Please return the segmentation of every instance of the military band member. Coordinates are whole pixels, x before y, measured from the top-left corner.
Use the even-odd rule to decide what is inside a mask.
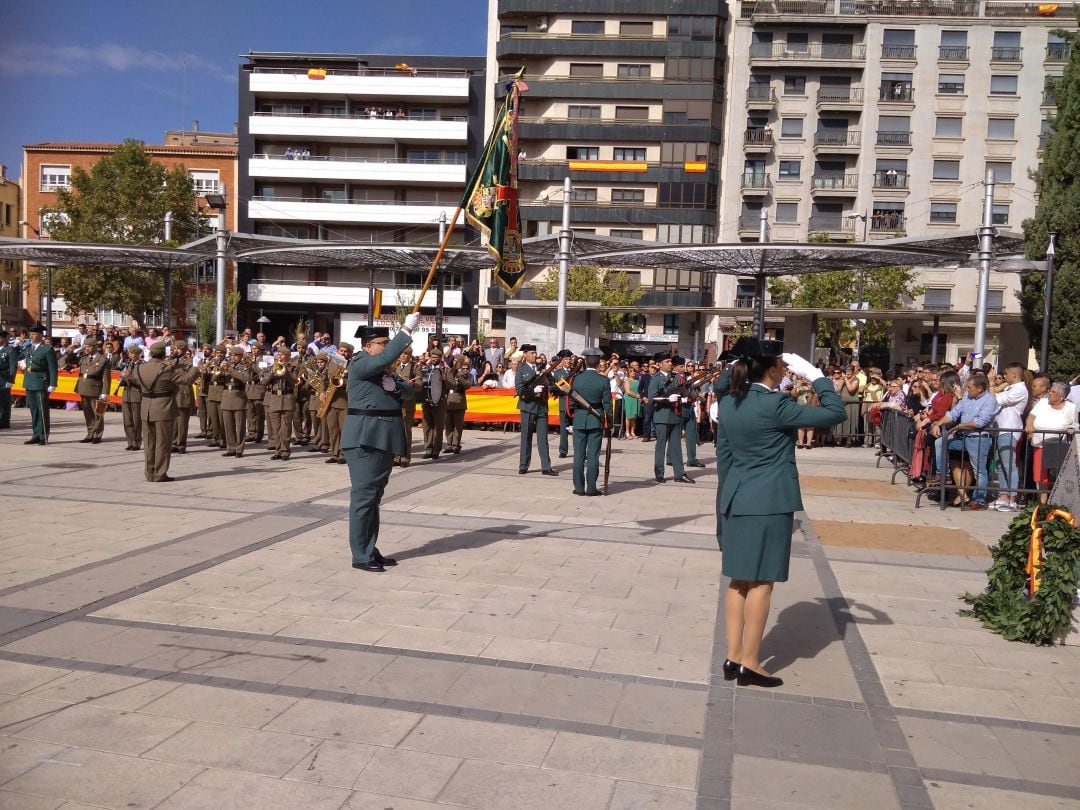
[[[251,373],[244,359],[245,353],[239,345],[230,348],[230,361],[223,371],[223,387],[220,406],[226,441],[227,450],[222,456],[239,458],[243,456],[246,433],[247,400],[245,388],[251,377]]]
[[[562,349],[555,355],[561,361],[558,367],[552,373],[554,388],[552,392],[558,399],[559,425],[559,447],[558,454],[559,458],[567,457],[569,449],[569,437],[571,425],[571,420],[567,408],[567,396],[557,384],[560,380],[568,380],[572,375],[573,353],[567,349]]]
[[[411,341],[413,331],[419,323],[419,314],[409,313],[400,332],[390,341],[386,327],[360,327],[355,334],[361,340],[361,349],[350,361],[348,381],[348,411],[342,443],[349,468],[351,483],[349,519],[349,537],[353,568],[370,572],[384,572],[386,566],[396,565],[396,561],[383,556],[377,549],[379,526],[379,505],[393,465],[394,456],[404,453],[404,432],[401,422],[401,395],[406,383],[387,373],[390,366]]]
[[[24,388],[27,394],[26,399],[31,414],[32,436],[25,444],[47,444],[50,429],[49,396],[57,386],[58,367],[55,353],[51,347],[44,343],[44,328],[39,322],[29,329],[30,344],[21,350],[21,358],[25,365],[24,380]]]
[[[469,370],[470,359],[464,355],[458,355],[454,360],[452,366],[447,375],[448,383],[445,426],[447,451],[455,455],[460,453],[462,436],[466,411],[468,405],[466,392],[471,385],[472,379]]]
[[[436,345],[427,350],[428,360],[421,366],[421,377],[422,389],[421,402],[425,451],[422,458],[437,460],[441,453],[445,426],[448,384],[442,349]]]
[[[309,408],[309,400],[313,395],[310,387],[301,383],[295,391],[296,407],[294,414],[293,435],[298,445],[307,446],[312,440],[315,435],[314,414]],[[306,353],[307,342],[298,334],[297,346],[297,355],[294,361],[298,367],[302,366]]]
[[[325,391],[329,385],[331,360],[326,353],[320,352],[314,357],[316,370],[313,380],[309,371],[304,372],[304,379],[301,385],[301,390],[304,394],[303,406],[308,411],[311,428],[311,440],[308,452],[329,452],[330,444],[329,436],[323,420],[319,419],[317,413],[321,404],[321,393]]]
[[[252,344],[250,351],[251,368],[252,376],[246,386],[245,392],[248,400],[247,421],[248,431],[247,441],[254,443],[260,443],[264,441],[266,418],[265,419],[264,397],[265,391],[260,382],[261,372],[265,367],[263,360],[263,347],[258,344]]]
[[[683,434],[685,438],[686,458],[685,467],[703,468],[705,465],[698,460],[697,455],[698,438],[697,423],[694,408],[695,403],[698,397],[697,391],[689,391],[684,395],[680,394],[681,413]],[[684,386],[690,378],[687,373],[685,360],[678,366],[673,368],[679,386]]]
[[[347,374],[347,365],[353,354],[353,346],[347,342],[343,342],[338,345],[338,354],[345,360],[345,366],[340,366],[332,361],[328,367],[329,383],[326,394],[331,400],[324,419],[324,434],[329,446],[330,457],[324,463],[347,464],[341,448],[341,437],[347,415],[348,405]],[[343,383],[337,387],[332,384],[339,379]]]
[[[131,378],[141,391],[141,412],[143,423],[144,453],[144,475],[148,482],[168,482],[173,480],[168,474],[177,412],[175,400],[175,393],[178,386],[192,384],[199,371],[193,368],[181,368],[165,361],[166,346],[159,341],[149,348],[150,360],[140,364],[134,371]]]
[[[207,390],[208,382],[204,367],[212,360],[213,352],[210,343],[203,343],[198,356],[198,365],[200,372],[196,379],[196,396],[198,409],[199,427],[198,438],[207,438],[211,436],[207,402]]]
[[[216,448],[225,446],[225,433],[221,405],[225,375],[221,371],[221,367],[225,361],[226,355],[226,349],[225,344],[219,344],[214,350],[209,364],[200,368],[206,375],[206,392],[210,438],[209,447]]]
[[[274,451],[271,460],[288,460],[291,454],[290,443],[294,412],[296,407],[295,396],[297,369],[290,361],[291,353],[287,346],[282,345],[278,352],[276,362],[260,375],[260,382],[265,387],[264,406],[268,422],[268,429],[270,448]]]
[[[524,357],[517,370],[515,380],[515,391],[517,395],[521,421],[520,430],[519,474],[527,474],[531,460],[533,437],[535,437],[543,475],[554,476],[558,474],[551,466],[548,444],[548,388],[537,380],[540,372],[536,368],[536,346],[532,344],[522,344],[521,349]]]
[[[177,416],[174,423],[175,428],[172,443],[172,451],[181,454],[186,453],[190,419],[195,402],[194,390],[191,384],[178,384],[174,399],[177,410]],[[172,356],[176,368],[186,373],[192,369],[192,361],[187,355],[188,347],[180,340],[174,340],[172,344]],[[200,376],[195,370],[196,380]]]
[[[659,483],[665,482],[665,460],[670,458],[674,471],[674,481],[684,483],[693,483],[693,479],[686,475],[682,460],[681,441],[682,420],[681,395],[672,391],[679,385],[673,371],[673,358],[668,355],[657,356],[659,370],[651,377],[648,395],[655,408],[653,420],[656,431],[656,445],[654,451],[654,468],[655,480]]]
[[[10,429],[11,405],[12,398],[11,391],[13,387],[18,368],[18,351],[8,344],[8,335],[6,330],[0,330],[0,429]]]
[[[84,443],[100,443],[103,434],[104,416],[111,379],[111,365],[102,352],[95,338],[85,338],[77,361],[79,377],[74,390],[80,397],[80,403],[86,425],[87,435],[79,442]]]
[[[141,450],[142,442],[141,389],[131,381],[131,374],[143,361],[142,347],[133,344],[127,351],[127,357],[118,364],[117,369],[120,373],[119,387],[121,388],[121,406],[124,429],[127,443],[125,450],[132,451]]]
[[[409,344],[401,355],[399,366],[395,376],[406,384],[401,389],[401,395],[405,452],[395,458],[394,464],[406,468],[411,462],[412,433],[415,421],[416,401],[423,391],[420,373],[420,364],[413,356],[413,348]]]
[[[597,496],[601,494],[597,488],[599,472],[599,463],[603,440],[604,420],[571,399],[567,406],[572,414],[574,458],[573,467],[574,495]],[[571,390],[580,395],[601,416],[610,413],[612,406],[612,399],[610,383],[606,376],[597,373],[602,354],[599,349],[589,348],[583,351],[585,369],[572,378]]]

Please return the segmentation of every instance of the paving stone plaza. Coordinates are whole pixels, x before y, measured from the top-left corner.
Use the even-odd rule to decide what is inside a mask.
[[[26,448],[28,412],[17,409],[12,430],[0,433],[4,518],[0,534],[0,808],[258,808],[374,809],[473,808],[852,810],[1080,807],[1080,647],[1037,648],[1005,641],[957,614],[959,593],[985,586],[986,546],[1002,534],[1010,515],[912,507],[913,496],[864,448],[798,451],[807,512],[798,516],[790,582],[777,586],[762,663],[786,682],[774,691],[725,683],[720,557],[714,538],[716,479],[712,448],[702,446],[696,485],[653,483],[650,444],[615,441],[608,498],[572,498],[569,459],[558,462],[559,478],[517,475],[517,434],[469,430],[462,453],[394,472],[383,504],[381,550],[401,563],[383,575],[351,570],[346,533],[347,469],[301,451],[283,465],[259,444],[237,461],[197,443],[172,462],[173,484],[144,483],[142,454],[125,452],[119,415],[108,414],[103,444],[80,444],[82,415],[55,410],[51,446]]]

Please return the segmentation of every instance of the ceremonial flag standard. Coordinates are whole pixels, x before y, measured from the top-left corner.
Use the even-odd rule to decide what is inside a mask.
[[[519,73],[507,86],[507,95],[485,147],[481,161],[466,187],[461,203],[467,219],[487,236],[489,251],[495,259],[494,277],[496,281],[510,296],[520,288],[525,276],[525,260],[521,239],[521,224],[518,200],[517,169],[519,152],[517,130],[519,94],[528,90]]]

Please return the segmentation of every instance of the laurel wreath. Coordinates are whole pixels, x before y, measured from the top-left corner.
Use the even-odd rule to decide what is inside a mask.
[[[1015,518],[996,546],[989,548],[994,561],[987,572],[989,585],[981,594],[964,593],[960,598],[971,608],[961,610],[959,615],[976,617],[987,629],[1008,639],[1047,646],[1067,633],[1072,620],[1072,610],[1080,576],[1080,530],[1059,517],[1039,518],[1037,525],[1041,527],[1044,556],[1040,573],[1040,585],[1033,597],[1028,594],[1029,576],[1027,568],[1032,532],[1032,513],[1035,508],[1048,516],[1056,507],[1039,504],[1030,506]]]

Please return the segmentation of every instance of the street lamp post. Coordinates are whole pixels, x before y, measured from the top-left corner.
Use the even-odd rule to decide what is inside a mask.
[[[976,321],[973,345],[974,360],[973,367],[981,366],[984,354],[987,313],[988,290],[991,260],[993,256],[993,242],[995,231],[993,224],[993,198],[995,183],[994,169],[986,169],[983,222],[979,230],[979,265]]]
[[[207,205],[217,210],[216,245],[216,309],[215,332],[215,345],[219,345],[224,341],[225,335],[226,313],[226,265],[227,235],[226,208],[227,204],[224,184],[219,194],[206,194]]]
[[[563,194],[562,223],[559,235],[559,252],[558,293],[556,323],[556,345],[560,351],[565,347],[565,337],[567,310],[568,278],[572,231],[570,227],[570,206],[572,194],[571,177],[564,177]]]
[[[437,271],[435,330],[436,336],[441,337],[443,335],[444,313],[444,300],[445,278],[442,266],[440,266]],[[447,216],[445,211],[441,211],[438,219],[439,227],[439,245],[443,244],[445,237],[447,225]]]
[[[1043,317],[1041,340],[1040,369],[1044,374],[1048,369],[1050,331],[1050,322],[1052,307],[1052,301],[1054,274],[1054,263],[1056,251],[1055,242],[1058,232],[1051,230],[1049,234],[1049,242],[1046,253],[1046,276],[1044,296]]]

